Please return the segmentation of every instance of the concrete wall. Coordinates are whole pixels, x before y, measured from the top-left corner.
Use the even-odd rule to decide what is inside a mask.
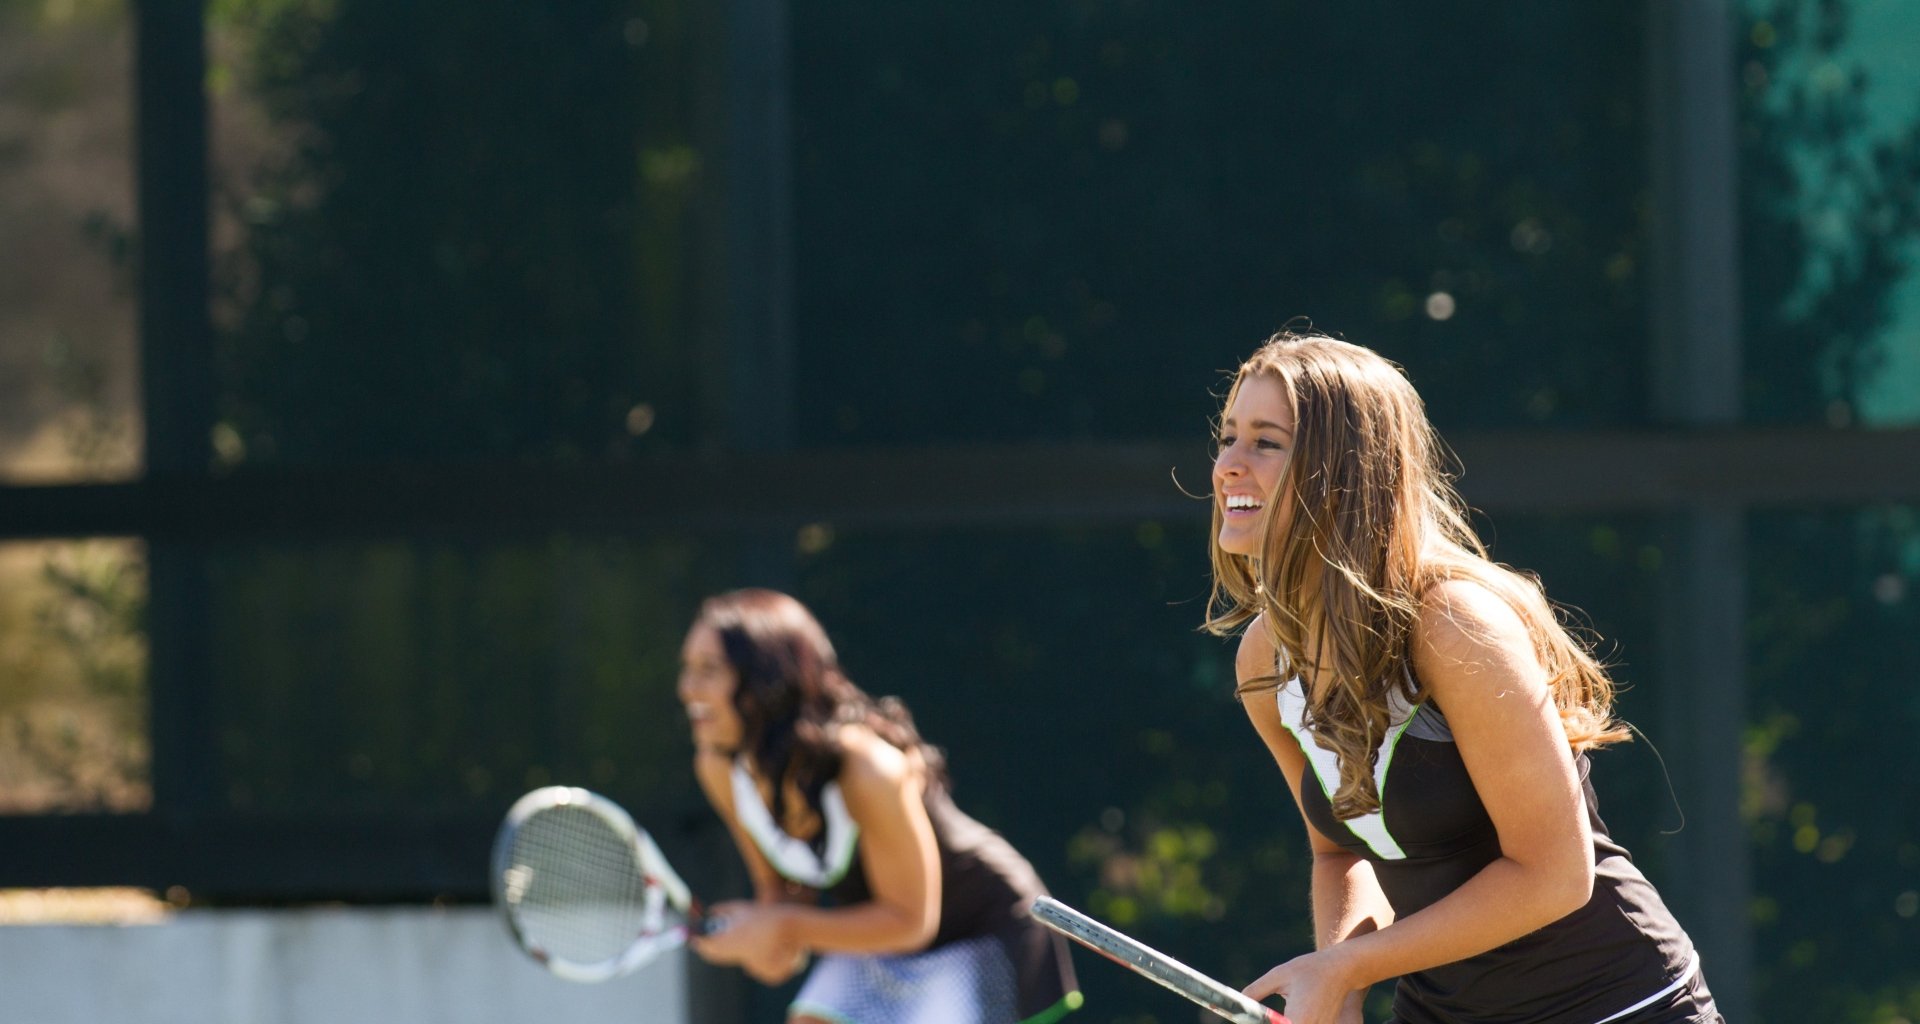
[[[0,1023],[19,1024],[532,1024],[688,1024],[685,952],[671,953],[631,976],[591,986],[556,979],[521,954],[492,910],[482,907],[442,909],[413,907],[274,910],[188,910],[148,925],[0,925]]]

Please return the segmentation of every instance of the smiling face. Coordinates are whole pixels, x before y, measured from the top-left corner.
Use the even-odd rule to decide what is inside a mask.
[[[1231,554],[1257,556],[1262,553],[1269,508],[1282,496],[1280,490],[1293,445],[1296,418],[1286,388],[1277,376],[1251,373],[1238,381],[1221,421],[1218,449],[1211,476],[1219,524],[1218,547]],[[1287,507],[1283,501],[1271,514],[1278,518],[1272,528],[1284,529]]]
[[[743,736],[742,722],[734,702],[734,695],[739,683],[739,673],[726,657],[718,629],[698,622],[689,631],[683,644],[677,694],[686,711],[696,748],[732,752],[740,746]]]

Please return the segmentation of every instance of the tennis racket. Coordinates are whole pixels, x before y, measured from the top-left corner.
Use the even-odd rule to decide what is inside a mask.
[[[551,786],[529,792],[514,803],[496,835],[492,856],[493,899],[515,941],[533,959],[561,978],[582,982],[601,982],[637,970],[667,951],[682,946],[691,935],[717,931],[717,920],[704,917],[701,906],[647,833],[614,801],[581,788]]]
[[[1236,1024],[1292,1024],[1284,1015],[1160,952],[1052,898],[1042,895],[1032,904],[1031,913],[1045,925],[1088,948],[1148,978]]]

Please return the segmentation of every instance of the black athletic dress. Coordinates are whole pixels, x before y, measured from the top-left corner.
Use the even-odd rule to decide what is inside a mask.
[[[1689,938],[1601,820],[1585,754],[1576,755],[1593,842],[1595,881],[1589,903],[1562,919],[1483,954],[1401,977],[1394,995],[1395,1022],[1407,1024],[1721,1024]],[[1368,861],[1397,918],[1404,918],[1442,899],[1500,855],[1498,838],[1441,713],[1431,702],[1412,707],[1396,696],[1389,733],[1378,752],[1375,776],[1382,804],[1380,811],[1344,821],[1333,816],[1330,799],[1339,779],[1336,758],[1305,730],[1303,685],[1296,679],[1282,687],[1277,696],[1282,722],[1297,739],[1312,769],[1301,785],[1302,813],[1321,834]]]

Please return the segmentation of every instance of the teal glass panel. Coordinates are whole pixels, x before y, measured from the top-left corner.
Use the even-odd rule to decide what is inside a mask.
[[[1920,424],[1920,200],[1913,187],[1920,174],[1920,7],[1897,0],[1747,0],[1742,4],[1741,219],[1748,416],[1760,422],[1876,426]]]

